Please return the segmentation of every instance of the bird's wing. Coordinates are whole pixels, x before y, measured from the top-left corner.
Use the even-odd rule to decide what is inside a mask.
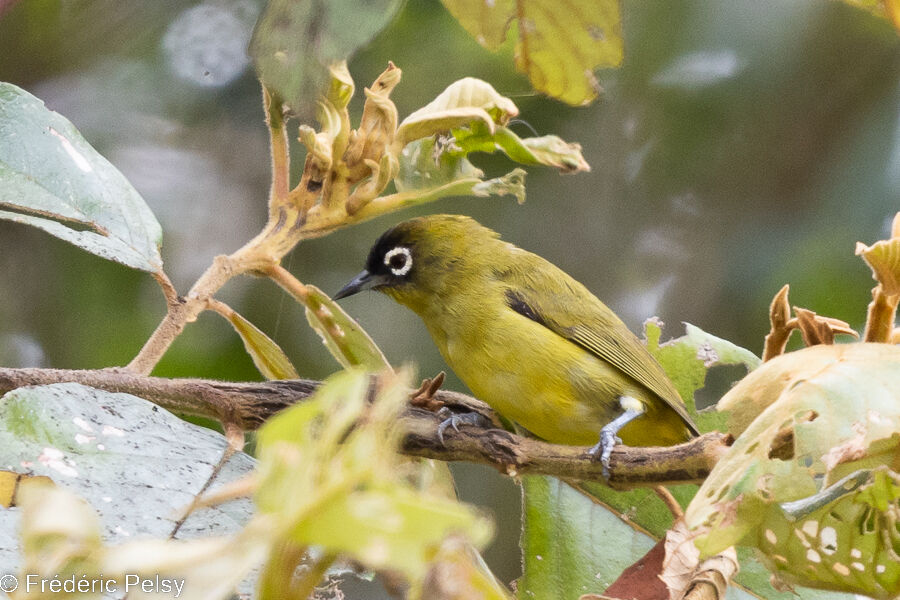
[[[546,327],[620,370],[654,393],[681,416],[691,430],[698,433],[695,425],[687,412],[680,396],[659,364],[648,352],[646,348],[618,317],[581,284],[550,263],[532,254],[528,261],[502,273],[501,278],[506,285],[506,300],[510,308]],[[541,264],[532,264],[536,258]]]

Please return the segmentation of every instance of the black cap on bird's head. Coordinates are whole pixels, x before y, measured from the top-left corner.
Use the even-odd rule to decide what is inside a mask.
[[[471,218],[459,215],[433,215],[405,221],[388,230],[376,241],[367,258],[365,269],[333,296],[335,300],[347,297],[362,291],[372,289],[387,292],[403,303],[405,292],[437,285],[452,264],[462,258],[478,239],[497,239],[497,234],[479,224]]]
[[[414,261],[413,252],[414,244],[410,234],[410,222],[404,222],[385,232],[376,242],[370,251],[366,263],[365,269],[333,296],[335,300],[353,295],[361,291],[399,285],[411,279]]]

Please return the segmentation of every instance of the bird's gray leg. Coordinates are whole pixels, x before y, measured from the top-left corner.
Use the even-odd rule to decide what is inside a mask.
[[[440,409],[437,414],[445,419],[438,425],[438,437],[442,445],[444,445],[444,439],[443,435],[447,428],[452,427],[455,431],[459,432],[459,425],[471,425],[486,428],[493,427],[493,423],[487,418],[477,412],[455,413],[445,406]]]
[[[630,422],[644,413],[643,404],[629,396],[619,397],[619,402],[625,412],[600,429],[600,441],[587,452],[596,459],[598,455],[603,466],[603,477],[609,479],[609,463],[611,452],[615,445],[623,443],[617,435],[618,431]]]

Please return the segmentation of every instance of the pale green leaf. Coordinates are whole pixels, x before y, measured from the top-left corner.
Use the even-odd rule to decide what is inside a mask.
[[[307,294],[305,302],[307,319],[310,325],[320,336],[328,349],[343,367],[359,366],[372,371],[378,371],[391,368],[389,363],[375,343],[361,327],[335,302],[317,287],[307,284]]]
[[[462,153],[456,152],[447,144],[453,143],[445,138],[430,137],[414,141],[406,145],[401,152],[399,160],[399,170],[394,182],[399,193],[431,190],[456,182],[479,182],[485,174],[473,165]]]
[[[599,67],[616,67],[621,63],[624,53],[618,0],[571,0],[563,6],[552,0],[497,0],[491,3],[480,0],[442,0],[445,6],[468,32],[481,44],[491,50],[499,48],[506,39],[509,26],[516,23],[517,38],[515,52],[517,69],[527,74],[534,88],[572,105],[587,104],[597,97],[599,87],[593,72]]]
[[[256,367],[267,380],[299,379],[299,376],[289,359],[281,348],[270,338],[249,321],[236,312],[232,311],[226,316],[240,336],[247,352],[251,357]]]
[[[329,76],[328,68],[334,63],[348,59],[360,48],[366,45],[393,17],[402,4],[402,0],[374,0],[363,3],[347,0],[314,1],[270,0],[255,27],[249,50],[260,78],[265,86],[278,97],[295,113],[307,111],[325,91]],[[347,96],[341,91],[338,96]]]
[[[524,170],[516,169],[502,177],[485,180],[482,171],[473,166],[463,154],[454,151],[443,138],[425,138],[411,143],[405,146],[400,157],[398,174],[394,181],[405,207],[426,203],[448,196],[471,196],[486,197],[492,195],[514,195],[520,204],[525,201]]]
[[[99,256],[151,273],[162,269],[162,261],[159,250],[162,235],[159,223],[138,193],[118,170],[92,148],[68,120],[46,108],[41,100],[12,84],[0,82],[0,208],[0,218],[34,226]]]
[[[510,99],[501,95],[488,83],[479,79],[469,77],[458,80],[450,85],[430,103],[409,115],[400,123],[397,133],[398,143],[402,146],[412,141],[473,124],[480,124],[493,134],[495,124],[504,125],[518,114],[518,109]]]

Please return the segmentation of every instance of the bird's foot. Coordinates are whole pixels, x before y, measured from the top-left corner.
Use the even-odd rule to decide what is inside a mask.
[[[477,412],[453,413],[448,407],[443,407],[436,413],[441,417],[445,417],[438,427],[438,437],[442,445],[444,445],[444,433],[450,426],[459,433],[459,425],[470,425],[485,428],[493,427],[493,423],[487,418]]]
[[[588,454],[596,460],[598,457],[603,467],[603,475],[605,479],[609,480],[609,467],[611,452],[615,446],[623,442],[616,434],[617,429],[607,425],[601,429],[600,436],[600,441],[589,449]]]

